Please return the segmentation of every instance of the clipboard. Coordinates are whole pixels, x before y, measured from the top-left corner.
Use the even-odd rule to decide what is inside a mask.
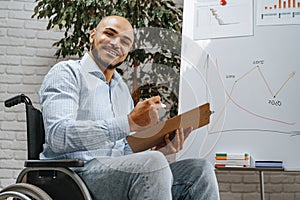
[[[184,128],[193,127],[193,130],[197,129],[206,125],[209,124],[210,120],[211,111],[210,110],[210,106],[209,102],[199,106],[195,108],[174,117],[167,120],[162,121],[152,126],[142,130],[138,131],[133,134],[126,137],[126,139],[131,148],[133,152],[140,152],[149,149],[153,147],[164,143],[165,142],[164,138],[166,134],[171,133],[180,128]]]

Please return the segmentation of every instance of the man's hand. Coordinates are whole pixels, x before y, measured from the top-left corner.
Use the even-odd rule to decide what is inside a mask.
[[[145,128],[151,125],[156,124],[159,119],[158,112],[158,110],[160,106],[160,98],[159,96],[155,96],[148,99],[144,101],[138,103],[136,106],[128,116],[129,125],[130,127],[130,131],[135,131],[140,129]]]
[[[160,151],[165,155],[176,153],[182,150],[184,142],[186,139],[190,134],[193,129],[192,127],[188,128],[185,129],[181,128],[180,128],[173,133],[170,133],[165,136],[165,143],[161,145],[153,147],[152,150],[156,150]]]

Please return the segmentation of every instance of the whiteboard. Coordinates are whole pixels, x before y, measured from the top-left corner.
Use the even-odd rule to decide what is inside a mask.
[[[214,1],[209,0],[184,0],[182,50],[182,59],[180,76],[179,109],[180,113],[209,101],[213,112],[210,124],[204,128],[193,131],[185,143],[184,148],[177,156],[177,160],[194,157],[207,158],[214,164],[215,152],[250,153],[252,160],[282,160],[286,170],[300,169],[300,161],[299,157],[300,147],[300,75],[299,71],[300,65],[300,0],[263,0],[259,1],[241,0]]]

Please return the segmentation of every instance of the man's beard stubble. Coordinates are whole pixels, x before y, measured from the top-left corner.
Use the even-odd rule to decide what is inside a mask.
[[[102,60],[101,55],[99,55],[99,53],[97,49],[95,47],[95,40],[94,40],[91,47],[91,52],[93,55],[95,59],[95,62],[99,65],[100,65],[106,69],[114,69],[121,65],[123,62],[123,61],[118,63],[114,65],[113,65]]]

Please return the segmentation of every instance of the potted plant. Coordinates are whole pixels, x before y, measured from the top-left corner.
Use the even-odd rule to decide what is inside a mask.
[[[64,31],[64,37],[52,44],[57,47],[56,56],[58,57],[76,56],[81,57],[89,47],[89,32],[97,25],[101,18],[110,15],[118,15],[127,18],[131,23],[136,31],[135,36],[134,50],[129,55],[126,63],[129,64],[131,71],[122,67],[118,70],[132,90],[132,94],[135,104],[141,99],[156,95],[160,95],[163,101],[168,105],[165,117],[171,117],[177,114],[178,106],[179,73],[180,67],[181,34],[182,22],[182,9],[177,7],[173,1],[169,0],[79,0],[64,0],[60,1],[54,0],[36,0],[37,4],[34,9],[34,14],[31,16],[40,19],[45,18],[49,20],[47,29],[54,29]],[[129,71],[131,75],[128,75]]]

